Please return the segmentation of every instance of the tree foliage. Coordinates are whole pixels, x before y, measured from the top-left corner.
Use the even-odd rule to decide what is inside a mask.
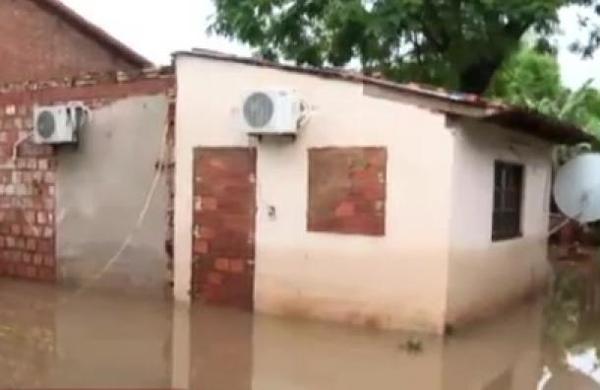
[[[592,86],[592,79],[588,81],[574,91],[563,85],[560,74],[560,67],[555,56],[551,54],[541,53],[532,48],[523,48],[510,58],[496,75],[489,89],[488,94],[512,104],[527,107],[557,118],[577,124],[600,139],[600,92]]]
[[[539,52],[532,48],[524,48],[508,59],[494,78],[488,92],[491,97],[500,99],[508,103],[532,109],[553,117],[576,124],[595,136],[600,142],[600,92],[592,86],[592,79],[588,81],[575,90],[571,90],[563,85],[560,75],[560,67],[555,56],[551,54]],[[582,153],[589,152],[593,145],[585,144],[573,146],[563,145],[555,148],[553,159],[556,167],[560,166],[574,157]]]
[[[356,60],[366,73],[379,72],[398,81],[419,81],[475,93],[480,93],[487,89],[493,76],[503,63],[517,48],[524,33],[532,29],[536,31],[543,46],[549,46],[548,36],[556,31],[558,26],[558,11],[562,6],[579,5],[600,11],[600,0],[214,0],[217,12],[210,31],[237,39],[255,48],[266,58],[294,61],[299,64],[344,66]],[[592,28],[587,42],[574,42],[573,48],[589,55],[600,43],[600,29]],[[581,24],[590,24],[589,20],[582,20]]]
[[[562,85],[560,69],[558,62],[554,56],[538,52],[530,48],[524,48],[509,58],[495,77],[488,91],[489,95],[500,98],[512,104],[531,107],[545,101],[559,102],[563,100],[566,90]]]

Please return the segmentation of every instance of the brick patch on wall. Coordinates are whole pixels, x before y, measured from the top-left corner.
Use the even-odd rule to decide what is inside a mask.
[[[173,95],[169,105],[168,112],[168,125],[166,157],[162,168],[164,175],[168,193],[167,215],[167,231],[165,241],[165,248],[168,258],[168,267],[170,284],[172,288],[174,277],[174,231],[175,185],[175,127],[176,105],[176,100]]]
[[[30,141],[33,128],[33,108],[36,104],[43,105],[61,104],[70,101],[82,101],[94,110],[119,99],[131,96],[164,94],[174,99],[174,76],[170,67],[129,73],[117,72],[83,74],[77,77],[46,81],[4,84],[0,86],[0,276],[9,276],[34,280],[55,281],[57,267],[56,260],[56,160],[54,147],[47,145],[37,145]],[[171,185],[172,151],[169,149],[168,161],[157,164],[156,168],[166,170],[167,185]],[[168,241],[172,241],[172,237],[164,237]],[[174,146],[170,140],[168,147]]]
[[[16,276],[30,279],[55,280],[55,222],[56,164],[52,149],[49,145],[37,145],[28,140],[22,143],[15,150],[15,143],[30,136],[32,127],[32,105],[5,105],[0,107],[0,264],[1,272],[8,276]],[[13,154],[19,157],[13,160]]]
[[[256,207],[255,194],[256,150],[248,148],[196,148],[194,158],[194,191],[193,266],[192,288],[194,297],[199,298],[208,303],[252,309],[253,304],[253,295],[255,244],[254,245]]]
[[[387,150],[382,147],[329,147],[309,149],[308,231],[321,232],[381,236],[385,234],[386,171],[387,159]]]

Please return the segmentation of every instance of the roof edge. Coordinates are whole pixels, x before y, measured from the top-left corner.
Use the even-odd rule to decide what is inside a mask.
[[[437,105],[430,104],[429,107],[449,115],[460,116],[493,123],[523,132],[523,123],[529,126],[527,133],[552,142],[573,144],[586,142],[591,143],[598,143],[597,139],[576,125],[524,108],[486,99],[478,95],[447,91],[441,88],[425,86],[415,83],[403,84],[380,78],[370,76],[357,72],[344,69],[305,67],[288,64],[277,63],[257,58],[243,57],[212,50],[202,49],[194,49],[190,51],[178,51],[171,54],[175,60],[179,57],[191,57],[236,63],[298,73],[379,87],[399,93],[415,96],[433,101],[448,103],[447,107],[441,108]],[[477,114],[469,114],[464,110],[451,108],[451,106],[477,108]]]
[[[413,83],[402,84],[381,78],[366,75],[360,72],[339,68],[320,68],[308,66],[300,66],[288,64],[284,64],[251,57],[242,57],[217,51],[205,49],[194,49],[191,51],[176,51],[171,55],[175,58],[185,56],[210,59],[214,60],[244,64],[318,76],[325,78],[330,78],[365,84],[373,85],[411,94],[416,94],[436,99],[442,99],[445,101],[451,101],[457,104],[461,104],[488,109],[499,109],[507,106],[502,103],[484,99],[478,95],[459,92],[449,92],[441,88]]]
[[[83,72],[76,75],[65,77],[57,77],[44,80],[32,80],[21,82],[8,82],[0,85],[0,96],[28,92],[35,92],[55,88],[73,88],[91,86],[108,83],[124,84],[144,80],[174,80],[175,76],[174,70],[172,66],[166,66],[162,67],[157,67],[145,68],[140,70],[120,71],[107,71]]]

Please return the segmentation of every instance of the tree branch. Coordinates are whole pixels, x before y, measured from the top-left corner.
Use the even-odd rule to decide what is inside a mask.
[[[433,30],[427,26],[444,26],[444,22],[440,19],[439,14],[435,11],[436,7],[431,2],[431,0],[425,0],[424,2],[426,8],[420,19],[424,36],[440,51],[446,51],[449,45],[449,39],[448,34],[441,29],[439,32],[439,36],[438,38]]]

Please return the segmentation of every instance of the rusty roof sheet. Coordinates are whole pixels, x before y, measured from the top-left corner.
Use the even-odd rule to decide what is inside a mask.
[[[194,49],[190,51],[174,52],[173,57],[186,56],[197,57],[264,67],[334,79],[343,80],[381,87],[397,92],[451,104],[442,109],[436,107],[439,111],[459,116],[469,117],[509,128],[557,143],[575,144],[585,142],[597,143],[595,138],[578,126],[526,108],[514,106],[498,101],[484,98],[480,95],[449,91],[441,88],[412,83],[403,84],[380,78],[370,76],[354,71],[343,69],[306,67],[277,63],[256,58],[242,57],[205,49]],[[452,109],[453,105],[475,108],[477,113]]]
[[[140,68],[144,68],[152,66],[152,62],[147,59],[130,48],[99,27],[90,22],[59,0],[30,0],[36,4],[47,9],[60,17],[104,46],[107,47],[128,62]]]

